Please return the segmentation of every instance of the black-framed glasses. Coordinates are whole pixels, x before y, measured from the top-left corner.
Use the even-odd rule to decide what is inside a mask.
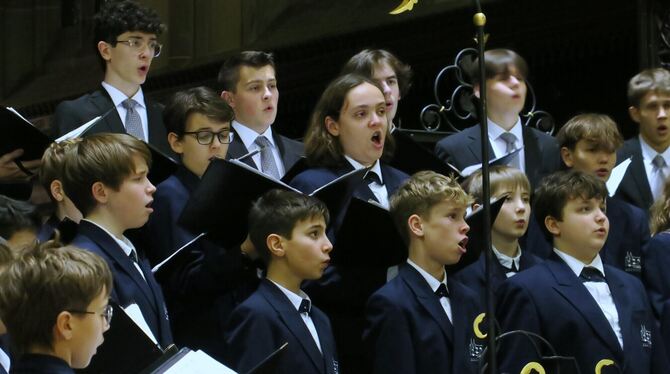
[[[192,132],[184,132],[184,135],[193,135],[196,139],[199,144],[204,145],[211,145],[214,140],[214,136],[216,136],[221,144],[227,144],[231,143],[234,134],[230,130],[226,129],[215,133],[215,132],[204,130]]]
[[[138,38],[130,38],[127,40],[116,40],[115,43],[123,43],[127,45],[136,52],[140,52],[148,45],[149,49],[153,51],[153,56],[157,58],[160,54],[162,49],[162,45],[155,40],[151,40],[147,43],[144,39]]]
[[[73,310],[69,310],[67,311],[71,313],[88,314],[99,314],[104,317],[105,321],[107,325],[110,325],[113,314],[113,306],[108,304],[102,313],[87,311]]]

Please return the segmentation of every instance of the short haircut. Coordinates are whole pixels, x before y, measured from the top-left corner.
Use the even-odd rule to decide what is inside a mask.
[[[54,326],[60,312],[71,310],[86,310],[90,303],[104,291],[108,296],[112,289],[112,274],[106,262],[94,253],[70,246],[63,246],[53,240],[22,251],[0,274],[0,283],[2,287],[0,294],[0,317],[5,324],[14,347],[19,355],[25,353],[33,346],[53,348]]]
[[[635,107],[639,107],[642,99],[648,92],[655,92],[662,93],[667,95],[670,94],[670,71],[662,68],[657,68],[653,69],[645,69],[633,77],[631,79],[628,84],[627,96],[628,96],[629,105]]]
[[[654,235],[670,229],[670,179],[666,179],[663,189],[663,193],[661,197],[654,202],[650,209],[650,224],[651,234]]]
[[[51,183],[56,180],[62,180],[65,156],[65,151],[73,144],[80,142],[82,138],[75,138],[73,139],[66,140],[59,142],[53,142],[46,150],[43,154],[38,176],[40,183],[46,190],[50,198],[53,200],[53,196],[51,194]]]
[[[134,1],[126,0],[121,1],[106,1],[100,10],[93,18],[93,32],[95,52],[102,64],[103,68],[105,67],[105,62],[99,54],[97,45],[101,40],[115,46],[118,36],[126,32],[141,32],[151,34],[158,36],[164,31],[165,26],[161,21],[156,11],[150,8],[144,6]]]
[[[340,112],[350,91],[361,84],[368,83],[378,88],[383,96],[383,92],[378,83],[366,77],[355,74],[347,74],[337,78],[330,83],[321,96],[312,114],[305,137],[305,154],[308,162],[311,166],[338,167],[345,164],[346,160],[339,139],[329,133],[326,127],[326,116],[338,121],[340,116]],[[382,161],[390,160],[395,148],[395,143],[390,131],[390,126],[387,126]]]
[[[401,96],[405,96],[410,88],[413,74],[411,67],[401,61],[394,55],[390,52],[382,49],[364,49],[349,59],[341,71],[341,75],[352,73],[362,75],[368,78],[372,79],[375,70],[379,65],[386,64],[395,72],[397,78]]]
[[[499,74],[509,75],[512,67],[517,70],[523,80],[527,80],[529,72],[528,66],[525,60],[517,52],[507,49],[493,49],[485,52],[485,77],[487,80],[492,78]],[[468,73],[474,86],[480,83],[479,64],[478,58],[474,60],[474,62]]]
[[[574,150],[577,143],[581,140],[586,140],[596,145],[597,149],[612,153],[617,151],[623,144],[623,138],[618,129],[616,124],[612,118],[604,114],[590,113],[585,113],[573,117],[562,126],[557,135],[557,139],[559,146]]]
[[[218,82],[221,90],[226,91],[235,92],[237,84],[240,78],[240,70],[242,66],[246,66],[256,68],[258,69],[267,66],[271,66],[276,72],[274,58],[273,54],[260,51],[243,51],[226,59],[219,72],[218,77]]]
[[[532,192],[529,181],[525,173],[516,168],[503,165],[489,167],[489,182],[491,195],[497,194],[500,191],[507,188],[511,190],[521,189],[526,192],[530,193]],[[474,199],[475,203],[479,204],[483,204],[483,178],[481,169],[471,175],[464,184],[464,188]]]
[[[202,114],[213,121],[221,123],[230,123],[234,118],[234,113],[231,107],[212,89],[205,87],[197,87],[177,92],[170,98],[163,111],[163,119],[168,133],[170,132],[174,133],[181,138],[184,134],[187,120],[190,115],[196,113]]]
[[[8,241],[15,233],[24,230],[30,230],[37,232],[41,224],[41,217],[36,207],[27,201],[15,200],[0,194],[0,236]]]
[[[264,263],[269,264],[271,257],[266,241],[269,235],[276,234],[291,240],[293,230],[298,223],[308,219],[323,218],[327,226],[329,219],[329,212],[324,203],[313,197],[292,191],[280,190],[276,189],[266,193],[252,205],[248,218],[250,239],[254,246],[259,257]]]
[[[147,165],[151,166],[151,155],[149,149],[145,143],[132,136],[125,134],[102,133],[88,136],[78,143],[70,146],[65,153],[66,157],[62,182],[67,195],[84,216],[88,215],[98,204],[92,194],[92,185],[98,181],[115,190],[119,189],[125,178],[135,172],[134,156],[138,156],[146,161]]]
[[[460,186],[455,178],[447,177],[432,171],[420,171],[413,175],[391,196],[390,203],[390,213],[401,236],[408,246],[410,239],[408,225],[408,220],[410,216],[416,214],[422,217],[428,217],[433,207],[442,202],[447,201],[455,205],[466,207],[472,203],[472,199]]]
[[[533,210],[538,223],[546,237],[550,238],[552,236],[545,226],[545,218],[549,216],[561,221],[564,208],[570,200],[578,198],[589,199],[595,198],[605,200],[608,194],[605,182],[593,175],[575,170],[569,170],[567,171],[558,171],[544,178],[535,192]]]

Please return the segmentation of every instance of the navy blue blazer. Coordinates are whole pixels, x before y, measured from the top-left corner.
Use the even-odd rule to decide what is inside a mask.
[[[19,360],[13,363],[10,369],[10,374],[75,374],[74,370],[63,360],[54,356],[38,354],[24,354]],[[4,371],[0,365],[0,370]]]
[[[321,353],[300,314],[282,291],[269,280],[264,279],[254,293],[234,310],[224,334],[227,348],[227,364],[236,371],[243,373],[248,371],[286,342],[289,343],[278,359],[278,373],[305,374],[310,373],[337,374],[339,366],[331,326],[327,316],[312,304],[311,318],[315,326],[321,346]]]
[[[480,297],[481,305],[485,305],[485,301],[487,293],[486,290],[485,264],[485,255],[482,253],[477,261],[469,265],[454,275],[453,279],[457,280],[471,289]],[[507,270],[503,267],[494,255],[493,257],[494,263],[492,274],[492,288],[495,293],[502,283],[508,279],[506,275]],[[522,250],[520,260],[519,272],[523,271],[543,261],[542,259],[527,251]]]
[[[142,258],[139,262],[144,278],[138,272],[132,261],[112,237],[96,225],[83,220],[79,224],[78,233],[71,244],[77,247],[88,250],[99,255],[108,263],[113,275],[114,287],[111,293],[111,299],[123,306],[137,303],[149,327],[163,349],[173,343],[166,306],[162,292],[152,273],[147,260]]]
[[[98,124],[89,130],[87,134],[110,132],[111,133],[126,133],[123,123],[108,93],[104,88],[100,86],[100,89],[73,100],[61,102],[56,108],[53,118],[52,128],[56,130],[58,137],[82,125],[92,119],[114,109],[114,113],[110,113]],[[164,153],[173,157],[174,153],[167,140],[167,132],[162,118],[163,105],[148,99],[145,95],[145,104],[147,108],[148,128],[148,142]]]
[[[636,136],[625,141],[623,146],[617,152],[617,160],[622,161],[632,156],[632,160],[616,192],[615,197],[638,207],[647,212],[654,201],[650,185],[645,170],[639,137]]]
[[[544,176],[559,170],[561,164],[559,147],[555,138],[534,128],[523,126],[522,130],[525,158],[525,170],[532,187],[536,187]],[[435,147],[435,154],[441,159],[455,166],[460,170],[472,165],[481,163],[481,131],[479,125],[475,125],[457,133],[446,137],[438,142]],[[490,159],[496,158],[493,149],[489,145],[489,153]]]
[[[37,234],[37,240],[42,243],[47,241],[51,239],[59,223],[58,219],[54,214],[48,218],[48,220],[43,223],[39,230]]]
[[[553,253],[547,260],[509,279],[501,285],[498,292],[496,314],[502,331],[523,330],[538,334],[548,340],[558,355],[574,357],[582,373],[592,372],[601,359],[611,359],[621,368],[623,373],[659,373],[667,371],[668,365],[663,344],[642,283],[636,278],[608,265],[603,268],[618,314],[623,340],[623,350],[601,309],[577,276],[559,256]],[[500,372],[518,373],[527,362],[538,359],[527,340],[519,335],[502,340],[500,344]]]
[[[666,349],[666,355],[670,360],[670,300],[666,300],[663,304],[662,313],[660,319],[660,325],[662,338]]]
[[[284,167],[285,172],[288,172],[294,164],[304,156],[304,148],[303,143],[286,137],[279,134],[273,129],[273,135],[275,143],[279,151]],[[228,148],[226,159],[235,159],[243,156],[250,152],[248,150],[235,130],[231,126],[231,130],[234,134],[233,139]],[[251,157],[248,157],[241,160],[241,161],[254,168],[259,169]]]
[[[649,242],[646,249],[644,258],[643,279],[653,308],[656,316],[660,318],[665,303],[670,300],[670,232],[665,231],[654,235]]]
[[[483,341],[476,339],[472,328],[474,319],[484,310],[480,307],[478,295],[452,278],[447,279],[453,320],[449,320],[438,299],[424,278],[409,264],[400,265],[398,276],[390,281],[370,297],[366,309],[367,324],[363,336],[363,342],[371,367],[369,373],[477,373],[479,355],[483,349]]]
[[[608,197],[606,201],[606,212],[610,225],[608,237],[600,253],[603,262],[637,277],[641,279],[644,263],[643,254],[650,237],[650,232],[646,213],[640,208],[614,198]],[[524,248],[541,258],[547,258],[553,251],[553,245],[543,234],[535,217],[531,217]]]

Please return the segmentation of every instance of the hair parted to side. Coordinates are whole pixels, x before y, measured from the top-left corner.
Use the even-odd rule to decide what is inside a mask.
[[[670,230],[670,179],[666,179],[666,183],[664,184],[662,196],[653,203],[650,209],[650,223],[651,235]]]
[[[51,190],[51,183],[55,180],[61,180],[63,175],[64,169],[65,152],[71,145],[76,144],[81,141],[81,138],[75,138],[57,142],[52,142],[42,156],[40,168],[38,174],[38,178],[41,184],[47,191]],[[53,200],[53,196],[49,191],[48,196]]]
[[[23,251],[0,272],[0,317],[6,326],[11,340],[18,354],[26,353],[30,347],[52,348],[54,327],[59,313],[69,310],[86,310],[90,303],[104,291],[108,296],[112,289],[112,274],[106,262],[94,253],[71,246],[63,246],[53,240]]]
[[[207,87],[202,86],[176,92],[170,99],[163,110],[163,119],[168,133],[173,131],[180,139],[184,134],[187,120],[191,114],[198,113],[217,123],[230,123],[234,118],[234,112],[227,102],[217,95],[215,91]]]
[[[259,257],[265,264],[269,264],[271,257],[266,241],[269,235],[276,234],[291,240],[293,230],[299,222],[309,219],[323,218],[327,226],[329,221],[329,212],[324,203],[313,197],[295,192],[275,189],[266,193],[253,203],[248,218],[250,239],[256,249]]]
[[[422,217],[428,217],[432,208],[437,204],[446,201],[455,205],[466,207],[472,203],[472,199],[461,187],[458,183],[455,178],[447,177],[432,171],[420,171],[411,176],[406,182],[402,184],[394,194],[390,197],[390,213],[401,236],[406,244],[409,244],[409,235],[408,220],[410,216],[416,214]]]
[[[270,66],[275,70],[275,75],[276,73],[274,54],[260,51],[244,51],[226,59],[219,72],[217,80],[220,87],[221,91],[229,91],[235,93],[237,84],[240,78],[240,70],[242,66],[252,67],[258,69],[266,66]]]
[[[574,150],[577,143],[581,140],[587,140],[596,146],[597,150],[603,150],[607,152],[616,152],[623,144],[623,138],[617,127],[617,125],[612,118],[607,115],[595,113],[583,113],[575,116],[568,120],[560,130],[557,135],[557,139],[559,146]]]
[[[357,86],[367,83],[377,87],[383,93],[378,84],[370,79],[356,74],[347,74],[337,78],[330,83],[321,96],[312,114],[304,139],[306,160],[310,166],[329,167],[338,167],[344,165],[346,161],[339,138],[330,134],[326,127],[326,117],[331,117],[334,121],[339,121],[341,111],[345,103],[348,93]],[[387,126],[383,153],[380,160],[385,161],[390,160],[395,149],[395,143],[390,131],[390,126]]]
[[[135,172],[135,162],[134,157],[139,157],[147,162],[147,166],[151,167],[151,154],[147,144],[130,135],[124,134],[101,133],[88,136],[77,143],[70,146],[65,152],[65,162],[62,182],[66,194],[85,217],[97,204],[91,189],[94,183],[99,182],[115,190],[119,189],[125,178]]]
[[[670,95],[670,71],[662,68],[655,68],[653,69],[645,69],[633,77],[631,79],[628,84],[627,96],[628,96],[629,105],[638,109],[642,99],[648,92],[655,92]]]
[[[358,74],[373,80],[374,70],[381,65],[386,64],[395,72],[397,78],[401,96],[405,97],[410,88],[413,74],[411,67],[401,61],[393,54],[387,50],[379,49],[365,49],[350,58],[344,66],[340,74],[342,75],[349,74]]]
[[[100,10],[93,18],[93,44],[96,54],[104,69],[105,65],[105,61],[98,53],[97,45],[101,40],[115,46],[118,36],[126,32],[141,32],[160,36],[166,27],[161,21],[156,11],[150,8],[144,6],[134,1],[126,0],[121,1],[105,1]]]
[[[525,173],[518,169],[504,165],[497,165],[489,168],[489,180],[491,195],[495,197],[500,191],[507,190],[514,191],[520,188],[523,192],[532,193],[529,181]],[[474,198],[474,202],[478,204],[483,204],[483,180],[481,169],[472,174],[463,184],[464,189]]]
[[[520,78],[527,81],[529,72],[528,65],[524,58],[514,51],[507,49],[494,49],[485,51],[485,76],[487,80],[493,78],[498,74],[510,75],[511,68],[515,68],[521,76]],[[479,63],[478,59],[475,59],[468,72],[468,74],[474,86],[480,84]]]
[[[580,198],[587,199],[595,198],[605,200],[608,194],[605,182],[593,175],[575,170],[569,170],[556,172],[543,178],[539,186],[535,191],[534,202],[532,209],[535,214],[537,221],[546,237],[551,238],[552,236],[545,226],[545,217],[551,216],[560,222],[563,218],[563,210],[569,200]]]

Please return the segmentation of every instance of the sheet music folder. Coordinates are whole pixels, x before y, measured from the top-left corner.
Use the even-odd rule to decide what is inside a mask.
[[[34,125],[11,108],[0,107],[0,126],[2,126],[2,137],[0,137],[0,156],[20,148],[25,152],[17,159],[20,161],[26,161],[40,159],[45,151],[53,140],[34,126]]]
[[[273,189],[280,189],[301,192],[281,181],[272,178],[245,163],[235,160],[214,159],[210,163],[199,184],[187,203],[179,219],[181,225],[192,232],[207,232],[209,238],[225,247],[232,247],[243,242],[247,235],[248,229],[247,217],[252,203],[266,192]],[[363,176],[367,169],[360,169],[346,174],[321,187],[310,194],[324,202],[330,211],[330,216],[334,217],[345,208],[347,198],[358,185],[363,182]]]

